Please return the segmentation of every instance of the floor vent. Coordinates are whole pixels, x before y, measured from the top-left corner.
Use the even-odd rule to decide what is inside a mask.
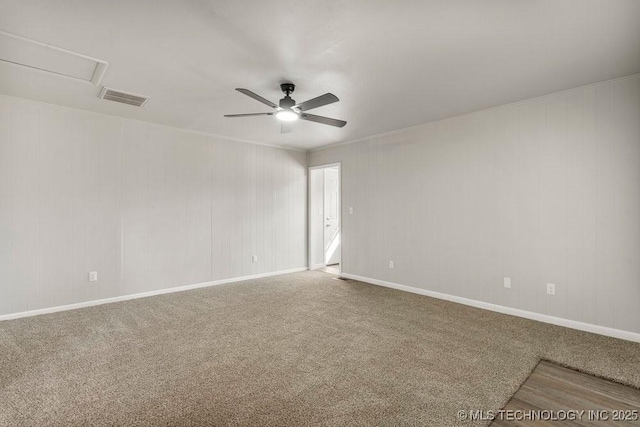
[[[112,89],[104,86],[100,93],[99,98],[107,100],[126,104],[138,107],[141,107],[145,105],[150,98],[144,96],[131,93],[124,92]]]
[[[346,281],[350,281],[350,279],[342,277],[334,277],[333,280]]]

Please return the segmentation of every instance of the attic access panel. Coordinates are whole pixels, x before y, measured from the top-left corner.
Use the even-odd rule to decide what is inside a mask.
[[[0,30],[0,62],[23,67],[92,83],[94,86],[99,84],[108,66],[107,62],[71,51]]]

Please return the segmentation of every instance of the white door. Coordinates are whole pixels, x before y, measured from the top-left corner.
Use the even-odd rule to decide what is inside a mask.
[[[340,264],[341,250],[341,243],[340,220],[339,173],[337,168],[330,168],[325,169],[324,180],[325,178],[324,194],[324,237],[325,259],[325,265]]]

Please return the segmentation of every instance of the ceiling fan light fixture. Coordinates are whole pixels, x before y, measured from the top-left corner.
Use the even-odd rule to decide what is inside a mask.
[[[298,119],[300,117],[296,113],[290,110],[281,110],[283,111],[278,111],[275,115],[277,119],[284,121],[294,121]]]
[[[224,115],[224,117],[232,118],[256,116],[274,116],[279,120],[283,122],[292,122],[298,120],[308,121],[340,128],[346,125],[346,121],[307,113],[307,111],[313,109],[340,101],[337,97],[329,92],[325,94],[298,104],[289,96],[295,90],[295,85],[291,83],[282,83],[280,86],[281,90],[285,93],[285,97],[280,100],[278,105],[245,88],[236,88],[237,91],[274,109],[274,112],[235,114]],[[291,126],[282,123],[281,128],[281,133],[287,133],[291,132]]]

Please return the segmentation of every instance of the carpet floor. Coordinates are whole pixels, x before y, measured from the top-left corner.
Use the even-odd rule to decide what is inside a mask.
[[[308,271],[34,317],[0,322],[0,426],[168,425],[471,425],[456,418],[459,410],[497,410],[503,407],[526,379],[541,358],[640,388],[640,344],[586,333],[354,281],[342,282],[325,273]]]

